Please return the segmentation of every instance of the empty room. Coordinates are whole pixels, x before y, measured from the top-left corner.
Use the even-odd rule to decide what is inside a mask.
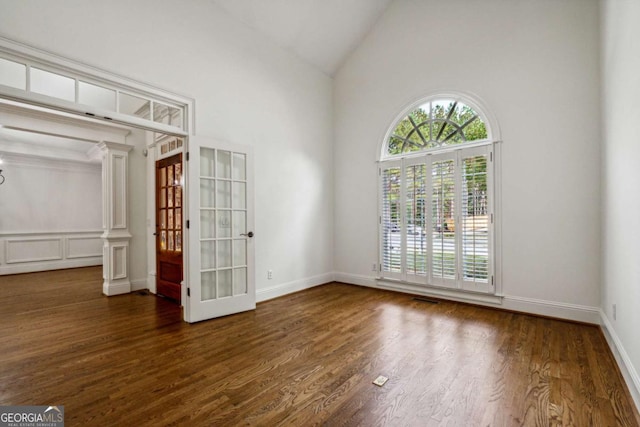
[[[240,425],[537,426],[640,426],[640,342],[635,325],[640,324],[640,192],[639,144],[640,0],[112,0],[0,1],[0,425]]]

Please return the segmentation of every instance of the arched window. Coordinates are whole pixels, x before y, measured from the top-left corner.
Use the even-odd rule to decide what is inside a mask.
[[[495,293],[494,272],[494,150],[490,127],[484,114],[472,100],[461,97],[430,97],[403,112],[389,130],[382,148],[380,167],[380,277],[419,285],[443,287],[485,293]]]
[[[425,150],[435,149],[458,144],[489,139],[487,125],[479,112],[461,100],[436,98],[425,102],[412,110],[397,122],[388,138],[384,157],[393,156]]]

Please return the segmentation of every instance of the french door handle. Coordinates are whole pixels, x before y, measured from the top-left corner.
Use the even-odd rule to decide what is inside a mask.
[[[255,235],[254,234],[252,231],[247,232],[249,233],[242,233],[239,235],[244,236],[251,238]]]

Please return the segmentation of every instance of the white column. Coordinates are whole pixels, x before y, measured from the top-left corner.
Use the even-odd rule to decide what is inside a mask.
[[[103,293],[108,296],[131,292],[131,286],[129,268],[129,245],[132,236],[129,231],[128,194],[128,153],[133,147],[129,145],[103,141],[96,146],[101,152],[102,160],[103,222],[103,232],[102,236],[103,242]]]

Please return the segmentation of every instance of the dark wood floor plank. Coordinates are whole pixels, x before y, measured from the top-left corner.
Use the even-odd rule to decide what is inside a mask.
[[[638,415],[601,331],[597,327],[504,312],[445,301],[435,304],[416,301],[409,295],[340,284],[329,284],[259,304],[257,310],[191,325],[183,323],[181,309],[169,301],[141,292],[108,298],[101,295],[101,268],[81,269],[0,277],[0,341],[0,404],[65,404],[66,425],[176,425],[415,426],[614,426],[638,426]],[[379,374],[390,378],[383,388],[371,384]]]

